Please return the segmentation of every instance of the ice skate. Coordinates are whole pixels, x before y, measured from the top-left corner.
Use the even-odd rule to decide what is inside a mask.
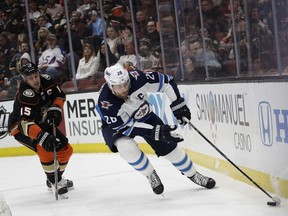
[[[153,189],[153,192],[158,195],[162,194],[164,190],[164,187],[158,175],[155,170],[154,170],[150,176],[147,176],[147,180],[148,179],[152,189]]]
[[[59,183],[58,181],[58,186],[61,181],[61,185],[62,184],[69,190],[70,190],[74,189],[74,185],[72,180],[66,179],[62,176],[62,178],[60,182]],[[47,178],[46,183],[48,191],[51,191],[52,190],[51,183]]]
[[[58,200],[57,196],[56,194],[56,190],[57,190],[59,197],[63,199],[68,199],[67,193],[68,195],[68,190],[67,188],[65,179],[62,178],[61,181],[60,180],[57,184],[57,188],[56,185],[51,183],[52,182],[49,182],[51,186],[51,191],[52,189],[53,195],[55,195],[56,196],[56,200]]]
[[[209,177],[204,176],[201,174],[197,172],[191,177],[187,177],[193,182],[194,182],[194,183],[204,187],[208,189],[212,189],[215,185],[216,184],[215,180]]]

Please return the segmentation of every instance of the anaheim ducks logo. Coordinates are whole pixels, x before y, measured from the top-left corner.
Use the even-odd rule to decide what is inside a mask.
[[[35,96],[35,92],[31,89],[26,89],[23,93],[23,95],[27,97],[31,97],[31,98]]]

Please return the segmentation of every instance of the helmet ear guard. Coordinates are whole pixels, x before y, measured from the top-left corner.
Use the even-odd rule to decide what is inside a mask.
[[[39,72],[38,68],[34,63],[30,62],[30,63],[23,65],[20,70],[20,73],[23,78],[25,78],[25,77],[35,73]]]
[[[112,66],[106,68],[104,72],[104,77],[106,81],[107,82],[109,87],[112,91],[113,93],[113,88],[112,90],[113,85],[120,85],[127,82],[130,82],[130,79],[128,71],[125,69],[120,64],[116,64]]]

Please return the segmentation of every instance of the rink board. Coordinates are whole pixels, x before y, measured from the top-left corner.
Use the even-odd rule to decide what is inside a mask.
[[[192,113],[191,122],[213,143],[238,166],[242,168],[255,180],[266,189],[282,196],[288,197],[288,117],[288,102],[285,95],[288,90],[288,83],[280,82],[272,83],[210,84],[180,86],[181,93],[185,98]],[[94,108],[96,104],[98,92],[67,95],[67,101],[64,107],[64,121],[61,128],[66,134],[74,148],[74,152],[110,152],[105,145],[101,133],[101,121]],[[181,145],[185,148],[195,163],[226,174],[242,181],[248,181],[234,168],[200,136],[190,126],[179,127],[178,132],[184,136],[185,140]],[[7,121],[13,105],[13,101],[1,102],[0,109],[0,156],[31,155],[32,151],[23,147],[7,134]],[[149,99],[156,113],[162,118],[165,123],[177,124],[170,110],[169,100],[165,95],[158,93],[149,95]],[[150,148],[146,146],[141,138],[136,140],[142,144],[141,148],[145,151],[152,152]]]

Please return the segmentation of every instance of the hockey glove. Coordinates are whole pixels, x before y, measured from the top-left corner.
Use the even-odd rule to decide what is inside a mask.
[[[179,98],[179,99],[173,102],[170,106],[172,111],[174,115],[177,119],[179,124],[181,125],[185,125],[187,122],[183,120],[183,117],[187,118],[190,122],[191,117],[191,113],[190,110],[185,103],[184,99],[183,98]]]
[[[59,106],[55,105],[50,106],[47,110],[47,114],[46,121],[48,125],[52,125],[53,123],[54,121],[54,123],[57,128],[60,124],[62,120],[62,110]]]
[[[40,132],[37,138],[38,141],[40,146],[42,146],[45,150],[49,152],[53,152],[54,150],[54,146],[55,146],[57,150],[57,148],[60,144],[60,141],[56,139],[56,137],[46,132],[42,131],[43,132]]]
[[[171,131],[173,131],[177,129],[177,127],[176,126],[164,125],[156,125],[152,130],[152,138],[156,141],[160,141],[160,140],[168,143],[172,142],[176,143],[180,142],[184,140],[181,135],[180,135],[176,133],[171,133]]]

